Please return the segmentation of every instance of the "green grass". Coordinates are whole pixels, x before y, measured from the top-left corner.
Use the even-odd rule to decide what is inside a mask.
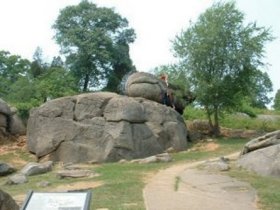
[[[4,162],[8,162],[14,159],[19,159],[28,162],[36,162],[36,160],[35,156],[30,154],[26,151],[22,149],[16,149],[14,151],[2,154],[0,154],[0,161]],[[16,167],[17,167],[21,166],[20,162],[19,164],[16,163],[12,164]]]
[[[100,179],[106,184],[94,190],[92,209],[103,208],[107,208],[111,210],[128,209],[135,210],[133,209],[145,210],[142,194],[142,190],[145,184],[143,177],[150,173],[154,173],[160,169],[165,168],[173,164],[187,161],[189,162],[201,160],[206,158],[222,156],[238,150],[247,142],[247,140],[241,139],[220,139],[216,142],[220,144],[220,148],[214,152],[200,151],[201,152],[193,151],[186,151],[172,154],[174,162],[168,163],[158,163],[148,164],[124,163],[126,164],[112,163],[104,164],[95,170],[101,174]],[[127,206],[124,204],[134,204]]]
[[[241,180],[250,183],[255,190],[256,188],[259,199],[259,204],[261,209],[264,210],[276,210],[280,209],[280,179],[278,178],[260,176],[256,174],[239,168],[233,167],[232,168],[228,173],[231,176],[239,180]]]
[[[167,168],[174,164],[203,160],[209,158],[223,156],[240,150],[247,141],[244,139],[217,139],[212,142],[219,144],[219,148],[214,151],[200,151],[190,150],[172,154],[173,161],[168,163],[155,163],[149,164],[127,163],[107,163],[97,166],[93,165],[89,166],[89,169],[101,175],[93,178],[63,179],[58,179],[54,173],[49,173],[41,175],[33,176],[28,177],[29,182],[21,185],[8,186],[4,184],[7,178],[3,177],[0,178],[0,188],[14,196],[19,195],[26,195],[28,191],[32,190],[37,191],[50,191],[57,186],[65,185],[70,183],[81,182],[93,182],[100,181],[104,184],[92,190],[92,196],[91,209],[106,208],[112,210],[143,210],[145,209],[142,191],[145,185],[145,180],[160,169]],[[260,201],[265,210],[275,209],[279,209],[279,191],[277,194],[277,190],[280,189],[279,180],[268,178],[264,178],[254,175],[245,175],[249,172],[239,172],[237,169],[229,172],[231,176],[235,176],[239,179],[245,179],[250,183],[258,190],[260,197]],[[42,188],[38,187],[36,184],[44,180],[51,183],[50,187]],[[13,157],[5,155],[5,160],[8,162],[8,159]],[[22,154],[21,157],[27,158],[30,156]],[[198,145],[192,144],[194,145],[189,145],[191,149]],[[180,180],[176,180],[178,185]],[[176,181],[174,186],[176,189]],[[2,159],[1,154],[0,159]]]
[[[226,114],[221,120],[221,126],[234,129],[242,129],[257,130],[263,132],[269,132],[280,129],[280,120],[274,121],[267,121],[254,118],[245,117],[241,117],[237,115],[230,114]]]
[[[280,129],[280,120],[274,121],[268,121],[262,120],[255,118],[245,117],[240,115],[227,113],[224,113],[220,120],[220,126],[228,128],[236,129],[240,129],[257,130],[263,132],[269,132]],[[196,119],[207,120],[206,113],[204,109],[196,108],[189,106],[185,109],[183,116],[185,120],[191,121]],[[263,109],[259,109],[253,108],[255,114],[276,115],[280,115],[279,111],[275,111]]]
[[[107,163],[109,164],[104,164],[96,169],[97,173],[101,174],[100,178],[105,184],[94,191],[94,196],[92,204],[92,209],[102,208],[115,209],[145,209],[143,200],[142,195],[142,190],[144,186],[143,177],[145,174],[163,167],[163,164],[146,164],[126,163],[122,164],[116,163]]]

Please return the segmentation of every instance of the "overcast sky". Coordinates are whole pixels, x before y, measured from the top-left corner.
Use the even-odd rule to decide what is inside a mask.
[[[190,20],[194,23],[198,16],[215,2],[212,0],[91,0],[95,4],[112,8],[122,16],[128,19],[130,25],[135,31],[137,37],[135,41],[130,47],[130,54],[134,64],[138,71],[148,71],[153,68],[160,65],[171,63],[175,61],[171,51],[172,46],[171,42],[180,31],[187,28]],[[81,0],[0,0],[0,50],[5,50],[31,60],[37,46],[42,48],[45,59],[51,60],[55,56],[59,55],[59,48],[53,39],[54,33],[51,27],[59,14],[59,10],[68,5],[78,4]],[[273,35],[277,38],[266,46],[266,61],[271,65],[266,69],[273,83],[274,91],[271,95],[274,96],[276,91],[280,88],[280,65],[279,61],[280,41],[280,0],[237,0],[237,6],[239,10],[245,13],[246,21],[252,22],[256,21],[258,26],[271,27]]]

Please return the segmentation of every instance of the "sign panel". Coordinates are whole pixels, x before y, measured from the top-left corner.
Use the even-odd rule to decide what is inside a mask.
[[[91,193],[90,191],[86,192],[36,192],[31,191],[26,199],[24,204],[21,210],[89,210],[90,206]]]

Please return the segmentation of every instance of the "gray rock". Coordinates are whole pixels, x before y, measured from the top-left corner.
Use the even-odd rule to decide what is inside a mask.
[[[4,113],[3,114],[8,116],[12,114],[11,110],[9,106],[5,101],[0,98],[0,113]]]
[[[164,162],[168,162],[172,161],[172,157],[167,153],[163,153],[161,154],[157,154],[159,155],[152,156],[142,159],[138,159],[130,161],[132,163],[138,163],[142,164],[153,163]]]
[[[210,171],[228,171],[230,168],[229,163],[223,160],[224,159],[218,159],[220,160],[212,161],[208,161],[203,164],[204,168]]]
[[[22,135],[26,133],[26,129],[24,124],[17,114],[17,110],[15,108],[11,107],[4,101],[0,98],[0,138],[2,134],[3,135],[5,136],[12,135]]]
[[[186,149],[187,143],[187,132],[185,123],[182,117],[173,109],[152,101],[141,98],[133,98],[125,96],[121,96],[114,93],[104,92],[96,92],[51,100],[39,107],[31,110],[27,128],[27,145],[29,150],[39,158],[49,155],[51,160],[67,163],[94,162],[118,161],[122,159],[130,160],[137,158],[143,158],[162,153],[168,148],[173,147],[175,151],[180,151]]]
[[[16,171],[16,169],[10,165],[5,163],[1,163],[0,161],[0,176],[5,176],[10,174]]]
[[[271,132],[259,137],[255,138],[251,140],[247,143],[244,146],[244,147],[241,152],[241,155],[248,153],[252,151],[260,149],[274,145],[280,144],[280,130],[276,130],[278,131]]]
[[[91,176],[93,173],[89,170],[85,170],[80,169],[76,170],[62,170],[57,172],[57,176],[60,178],[70,177],[73,178],[78,178]]]
[[[26,128],[23,122],[19,117],[17,114],[13,114],[10,121],[10,131],[11,135],[25,135],[26,133]]]
[[[246,169],[254,172],[261,175],[265,176],[269,176],[280,177],[280,144],[276,145],[275,145],[256,150],[255,150],[251,152],[240,156],[237,163],[240,166]]]
[[[127,95],[131,97],[140,97],[159,102],[161,102],[161,98],[160,97],[161,93],[166,91],[167,87],[165,86],[163,82],[153,75],[149,73],[143,72],[136,72],[128,77],[126,84],[125,90]]]
[[[46,187],[51,185],[51,183],[47,181],[42,181],[36,184],[38,187]]]
[[[240,156],[238,160],[238,164],[239,166],[264,176],[269,176],[280,177],[280,130],[275,131],[253,139],[246,144],[242,150]]]
[[[164,92],[172,96],[172,104],[177,112],[182,115],[186,106],[191,103],[195,100],[195,96],[191,92],[184,89],[177,85],[169,83],[168,86],[164,81],[152,74],[145,72],[134,72],[128,76],[126,80],[124,89],[125,89],[124,93],[128,96],[133,97],[140,97],[161,103],[163,103]]]
[[[14,185],[21,184],[28,182],[28,181],[27,177],[23,174],[19,174],[21,173],[13,175],[9,177],[8,178],[8,179],[6,183],[6,184],[10,185]]]
[[[19,207],[13,199],[9,194],[5,192],[0,189],[0,210],[19,210]]]
[[[51,171],[52,169],[53,162],[51,161],[46,161],[48,162],[41,163],[37,163],[31,162],[24,166],[24,167],[21,171],[21,173],[27,176],[35,175],[40,174],[41,174]]]

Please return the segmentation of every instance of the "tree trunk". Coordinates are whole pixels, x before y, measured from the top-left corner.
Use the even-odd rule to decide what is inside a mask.
[[[210,128],[210,132],[209,130],[211,136],[213,133],[214,128],[213,123],[211,117],[211,113],[207,106],[205,107],[206,109],[206,111],[209,124]]]
[[[214,125],[211,117],[213,113],[211,115],[211,113],[207,106],[206,109],[206,110],[209,123],[210,128],[210,132],[209,134],[214,136],[216,137],[220,136],[220,128],[219,124],[218,109],[216,106],[214,109]]]
[[[220,131],[219,120],[218,111],[218,107],[215,107],[214,110],[214,124],[213,131],[213,135],[216,137],[220,136]]]
[[[83,92],[86,92],[88,90],[89,76],[87,73],[85,76],[83,88]]]

